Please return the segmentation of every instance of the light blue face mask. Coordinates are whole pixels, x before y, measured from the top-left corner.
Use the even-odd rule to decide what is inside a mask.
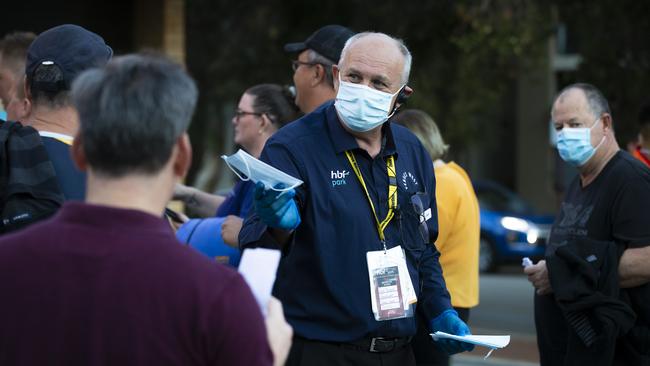
[[[601,119],[601,117],[599,117],[591,128],[582,127],[580,128],[564,128],[557,133],[557,149],[562,159],[569,164],[578,167],[582,166],[587,163],[604,141],[605,136],[595,148],[591,145],[591,130],[596,127]]]
[[[229,168],[243,181],[251,180],[256,183],[261,182],[268,188],[276,191],[285,192],[295,188],[302,184],[302,181],[292,176],[257,159],[240,149],[237,153],[229,156],[223,155],[221,156],[224,160]],[[281,185],[284,188],[276,188]]]
[[[363,85],[342,81],[339,73],[339,85],[335,103],[335,107],[344,124],[354,131],[361,132],[370,131],[386,122],[395,111],[391,112],[393,99],[399,92],[402,88],[393,94],[383,92]]]

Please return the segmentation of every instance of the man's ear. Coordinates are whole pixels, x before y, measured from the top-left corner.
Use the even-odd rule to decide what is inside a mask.
[[[31,113],[31,108],[32,104],[30,100],[29,99],[25,97],[19,102],[20,104],[21,114],[23,117],[23,118],[27,116]]]
[[[173,168],[174,174],[180,178],[184,178],[187,174],[191,165],[192,159],[192,149],[189,137],[187,133],[183,133],[177,140],[175,147],[177,152],[173,164]]]
[[[314,70],[313,73],[310,83],[311,86],[314,87],[321,83],[325,81],[326,74],[325,72],[325,68],[326,67],[321,64],[314,64],[312,68]]]
[[[25,98],[31,102],[32,98],[31,96],[31,92],[28,84],[26,75],[25,74],[23,81],[23,89]]]
[[[80,171],[86,171],[88,167],[87,161],[83,147],[83,142],[80,134],[78,132],[73,141],[71,147],[71,152],[73,160],[75,164]]]
[[[612,129],[612,118],[610,114],[608,113],[603,113],[602,117],[603,127],[604,131],[607,132],[608,130]]]
[[[403,93],[408,97],[409,97],[413,94],[414,90],[408,85],[405,85],[404,90],[403,88]]]
[[[396,97],[395,102],[395,109],[398,109],[402,107],[410,96],[412,95],[413,91],[413,89],[407,85],[405,85]]]

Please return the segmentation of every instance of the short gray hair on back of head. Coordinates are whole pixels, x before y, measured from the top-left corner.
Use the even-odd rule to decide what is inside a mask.
[[[588,103],[589,109],[594,118],[598,118],[604,113],[611,114],[609,103],[600,90],[593,85],[586,83],[574,83],[563,88],[558,94],[555,100],[559,99],[561,97],[567,92],[574,89],[580,90],[584,93]]]
[[[113,58],[104,68],[91,69],[83,73],[73,82],[71,94],[72,101],[79,113],[80,125],[80,133],[83,149],[89,164],[97,174],[113,178],[117,178],[130,174],[154,175],[161,170],[168,161],[178,138],[187,130],[196,104],[198,93],[195,83],[181,66],[161,56],[136,54]]]
[[[375,35],[379,35],[387,37],[394,41],[397,47],[404,58],[404,65],[402,74],[402,78],[401,82],[405,85],[408,83],[409,79],[412,62],[412,57],[410,52],[403,41],[403,40],[388,35],[384,33],[367,31],[365,32],[357,33],[347,40],[343,49],[341,55],[339,62],[339,66],[345,57],[350,46],[360,39],[368,36]]]

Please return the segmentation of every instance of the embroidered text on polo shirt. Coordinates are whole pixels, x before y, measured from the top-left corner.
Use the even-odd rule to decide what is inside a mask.
[[[337,170],[335,171],[333,170],[331,171],[332,187],[343,185],[346,185],[347,183],[345,178],[350,174],[350,172],[346,170],[341,171]]]

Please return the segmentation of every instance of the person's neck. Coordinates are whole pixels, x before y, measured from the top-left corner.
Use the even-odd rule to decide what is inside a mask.
[[[259,159],[262,151],[266,142],[270,136],[265,136],[264,138],[260,138],[259,141],[258,141],[254,143],[249,146],[243,146],[244,150],[249,154],[257,159]]]
[[[360,148],[366,151],[373,159],[381,152],[382,127],[380,126],[372,130],[365,132],[360,132],[352,131],[348,130],[355,138]]]
[[[306,114],[310,113],[323,104],[328,101],[336,98],[336,94],[333,88],[328,86],[320,86],[314,90],[308,99],[304,113]]]
[[[39,131],[46,132],[51,132],[58,133],[74,137],[78,129],[78,116],[76,110],[72,107],[71,106],[54,109],[43,107],[34,108],[30,114],[24,119],[24,124],[32,127]]]
[[[600,157],[595,155],[581,168],[579,173],[582,187],[585,187],[594,181],[607,164],[620,149],[615,140],[611,142],[613,143],[603,144],[602,148],[603,150]],[[615,138],[610,135],[612,139]],[[595,153],[598,154],[599,150]]]
[[[95,174],[90,170],[87,175],[87,183],[86,202],[92,204],[107,206],[117,208],[139,210],[157,216],[161,216],[167,203],[171,199],[173,188],[173,184],[159,174],[150,176],[141,175],[133,176],[132,175],[120,178],[108,178],[102,175]]]

